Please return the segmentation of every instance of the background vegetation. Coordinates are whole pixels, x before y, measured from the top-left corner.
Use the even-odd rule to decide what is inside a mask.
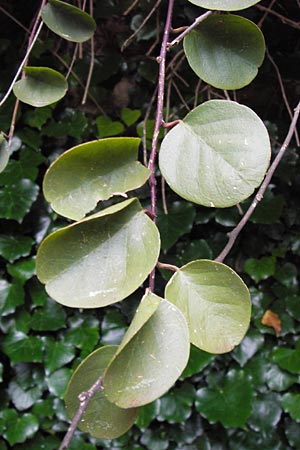
[[[76,59],[69,81],[70,88],[67,97],[56,105],[39,109],[23,105],[19,108],[12,145],[13,155],[6,169],[0,176],[0,270],[1,384],[0,449],[56,450],[68,425],[63,402],[64,390],[73,371],[87,354],[103,344],[119,344],[142,294],[133,294],[128,301],[101,309],[80,311],[63,307],[49,299],[35,277],[34,254],[43,237],[66,222],[52,211],[41,195],[41,184],[46,168],[63,151],[85,140],[118,135],[143,137],[144,149],[149,148],[155,108],[153,101],[157,80],[157,55],[166,9],[166,1],[133,1],[103,0],[94,4],[94,15],[97,25],[95,40],[95,64],[87,102],[81,103],[90,64],[90,43],[84,44]],[[169,450],[223,449],[236,450],[259,448],[267,450],[300,448],[300,346],[299,335],[300,325],[299,262],[300,250],[299,165],[297,149],[294,143],[289,149],[262,201],[225,262],[237,271],[251,288],[253,307],[251,327],[243,343],[229,355],[213,356],[194,348],[187,368],[174,388],[161,399],[143,408],[136,425],[124,437],[111,441],[95,440],[80,432],[76,433],[70,449],[91,450],[95,448]],[[273,154],[277,152],[287,132],[290,121],[287,105],[292,109],[297,105],[300,89],[299,73],[300,55],[300,8],[297,0],[264,1],[240,13],[261,26],[268,48],[268,53],[258,76],[251,85],[235,93],[237,100],[251,107],[265,122],[271,135]],[[196,206],[183,201],[167,188],[166,195],[168,214],[164,214],[161,203],[158,224],[162,237],[163,252],[168,251],[168,261],[180,265],[196,258],[215,258],[226,243],[226,235],[240,219],[238,207],[215,210]],[[5,92],[25,52],[29,29],[40,3],[36,2],[2,0],[0,7],[0,93]],[[202,83],[197,86],[197,78],[188,68],[180,44],[169,53],[167,72],[167,116],[169,121],[183,117],[190,108],[210,98],[223,98],[227,95]],[[66,74],[72,60],[75,45],[59,39],[45,28],[30,57],[30,64],[48,65]],[[173,27],[190,24],[200,10],[184,0],[176,0]],[[14,102],[13,95],[0,111],[1,130],[9,133]],[[280,330],[261,324],[267,309],[278,315]],[[124,47],[124,43],[139,26],[155,4],[157,6],[149,20]],[[143,187],[139,195],[147,208],[149,201],[149,190]],[[159,291],[160,281],[169,275],[162,271],[157,281]],[[245,212],[249,200],[240,205]]]

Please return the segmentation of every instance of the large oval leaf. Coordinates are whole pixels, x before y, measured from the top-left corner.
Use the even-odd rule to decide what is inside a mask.
[[[251,195],[256,187],[261,183],[268,166],[271,152],[268,133],[263,123],[253,111],[245,106],[230,101],[218,100],[211,100],[199,106],[192,111],[176,126],[169,132],[163,140],[159,156],[159,163],[162,174],[172,189],[183,198],[205,206],[218,207],[227,207],[238,203]]]
[[[189,334],[186,321],[181,311],[169,302],[151,293],[147,293],[142,300],[132,324],[125,335],[117,353],[105,372],[103,383],[107,397],[112,402],[121,407],[126,408],[147,404],[158,398],[171,388],[186,366],[189,355]]]
[[[184,313],[189,326],[191,341],[194,345],[205,351],[212,353],[224,353],[230,351],[242,340],[249,326],[251,310],[250,294],[246,286],[239,276],[231,269],[223,264],[208,260],[196,260],[183,267],[175,273],[166,286],[165,297],[174,304]]]
[[[91,399],[85,411],[79,424],[79,428],[84,431],[97,438],[108,439],[114,439],[125,433],[135,422],[138,412],[138,408],[126,409],[122,409],[107,400],[105,390],[96,393]],[[91,353],[77,368],[72,376],[67,389],[65,399],[66,409],[68,416],[72,419],[78,410],[79,404],[78,395],[90,389],[104,371],[117,350],[118,346],[105,346]]]
[[[75,42],[82,42],[86,41],[92,37],[96,28],[96,24],[94,20],[91,16],[80,9],[62,1],[58,0],[48,0],[48,3],[44,7],[41,13],[42,18],[45,24],[55,33],[67,40]]]
[[[21,101],[27,104],[37,107],[42,107],[53,103],[61,99],[66,93],[68,86],[67,82],[64,76],[58,72],[52,69],[44,67],[24,67],[24,71],[27,76],[14,84],[13,91],[16,97]]]
[[[235,11],[244,9],[256,4],[261,0],[187,0],[194,4],[200,7],[212,10],[229,11]]]
[[[94,209],[98,201],[107,199],[113,195],[123,195],[128,191],[139,187],[145,183],[149,176],[150,171],[137,161],[140,138],[109,138],[85,143],[68,150],[51,165],[45,176],[43,186],[45,198],[50,202],[53,209],[64,216],[76,220],[83,218],[85,214]]]
[[[45,283],[48,294],[58,302],[71,307],[91,308],[104,306],[122,300],[137,289],[154,267],[158,258],[160,246],[159,233],[154,223],[143,211],[137,199],[131,199],[108,208],[79,222],[58,230],[47,237],[42,243],[38,251],[36,261],[37,275],[41,282]]]
[[[10,152],[9,151],[9,147],[8,143],[4,137],[2,133],[0,133],[0,174],[5,168],[9,160],[9,156]]]
[[[184,50],[189,64],[194,71],[201,79],[215,87],[222,89],[239,89],[249,84],[256,76],[259,68],[263,62],[265,51],[265,43],[263,35],[259,28],[252,22],[242,17],[231,15],[214,15],[207,18],[197,29],[190,32],[184,39]]]

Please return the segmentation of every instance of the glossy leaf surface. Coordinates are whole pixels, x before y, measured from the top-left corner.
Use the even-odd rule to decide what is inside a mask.
[[[259,68],[263,62],[265,51],[265,44],[263,35],[259,28],[252,22],[242,17],[233,15],[214,15],[209,17],[196,29],[191,31],[184,39],[184,50],[189,64],[193,70],[202,80],[215,87],[228,90],[239,89],[249,84],[256,76]]]
[[[113,439],[118,437],[123,434],[132,426],[136,419],[138,411],[138,408],[126,409],[122,409],[108,401],[106,397],[106,392],[102,390],[96,393],[92,398],[80,422],[79,427],[82,431],[89,432],[93,437],[108,439]],[[73,418],[79,406],[78,396],[81,392],[86,391],[91,388],[106,367],[117,350],[118,346],[105,346],[95,351],[86,358],[79,366],[74,373],[69,383],[65,397],[66,409],[69,417]]]
[[[9,147],[7,142],[1,132],[0,135],[0,172],[2,172],[5,168],[9,160]]]
[[[261,182],[267,169],[270,158],[270,143],[267,131],[263,123],[255,113],[245,106],[230,101],[216,100],[211,100],[199,106],[192,111],[176,126],[169,132],[163,140],[159,156],[159,163],[162,174],[171,188],[183,198],[208,207],[227,207],[238,203],[251,195],[254,190]]]
[[[249,326],[251,310],[250,294],[246,286],[238,275],[226,265],[208,260],[198,260],[185,265],[175,273],[166,286],[165,297],[174,304],[184,313],[189,326],[191,343],[203,350],[212,353],[224,353],[233,349],[243,338]]]
[[[132,323],[124,337],[116,355],[107,369],[103,382],[108,399],[119,406],[125,408],[143,405],[149,403],[163,395],[177,380],[187,363],[189,355],[189,338],[187,325],[184,317],[180,311],[169,302],[156,296],[155,294],[146,293]]]
[[[45,67],[24,67],[24,71],[27,76],[14,84],[13,91],[17,98],[24,103],[37,107],[42,107],[53,103],[61,99],[66,93],[68,86],[66,79],[62,74],[52,69]]]
[[[58,0],[48,0],[48,2],[44,7],[41,14],[43,20],[50,29],[64,39],[75,42],[82,42],[86,41],[92,37],[96,28],[96,24],[94,20],[91,16],[80,9],[62,1]]]
[[[43,187],[46,200],[50,202],[53,209],[63,216],[79,221],[87,213],[94,209],[98,201],[107,199],[114,195],[121,195],[126,196],[126,192],[139,187],[145,183],[150,174],[149,170],[137,161],[138,149],[140,140],[136,138],[110,138],[86,143],[75,147],[62,154],[50,167],[45,175]]]
[[[45,239],[39,249],[36,262],[38,279],[45,284],[48,294],[58,302],[68,306],[86,308],[101,307],[121,300],[137,289],[146,278],[156,264],[160,247],[158,230],[153,222],[143,211],[137,199],[131,199],[110,207],[81,221],[54,232]]]
[[[235,11],[244,9],[256,4],[257,2],[258,4],[260,0],[187,0],[190,2],[200,7],[212,10],[229,11]]]

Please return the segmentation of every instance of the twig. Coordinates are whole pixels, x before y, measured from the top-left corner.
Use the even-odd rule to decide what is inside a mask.
[[[178,119],[171,122],[168,122],[162,121],[162,127],[165,129],[170,129],[172,128],[181,122],[182,121]]]
[[[91,81],[93,73],[95,58],[94,39],[93,35],[91,38],[91,50],[90,63],[88,75],[86,82],[86,86],[84,92],[84,93],[81,104],[84,105],[86,102],[87,97]],[[90,0],[90,15],[93,16],[93,0]]]
[[[300,22],[296,22],[268,8],[261,5],[255,5],[256,7],[262,11],[266,11],[271,14],[272,14],[277,17],[285,24],[290,25],[290,26],[299,30],[300,26]]]
[[[134,0],[132,3],[123,14],[124,16],[128,15],[137,4],[138,4],[139,0]]]
[[[159,65],[158,90],[157,97],[157,105],[155,123],[150,156],[149,162],[148,166],[151,172],[149,181],[150,185],[151,211],[155,220],[156,214],[156,188],[155,165],[157,150],[159,133],[162,123],[163,117],[164,95],[165,83],[166,61],[167,47],[171,26],[172,15],[174,4],[174,0],[169,0],[167,13],[159,59],[158,57]],[[153,291],[155,282],[155,268],[151,273],[149,287],[150,291]]]
[[[212,11],[207,11],[207,12],[200,16],[196,18],[194,22],[191,25],[184,29],[184,30],[179,36],[169,43],[168,44],[168,49],[172,48],[173,46],[178,45],[181,41],[190,31],[196,27],[210,15],[212,14]]]
[[[80,403],[77,412],[73,418],[69,428],[58,450],[67,450],[70,443],[72,439],[78,425],[90,401],[95,394],[103,389],[102,382],[103,376],[102,374],[91,387],[88,391],[81,392],[78,396],[78,399]]]
[[[271,0],[271,1],[268,7],[268,10],[266,11],[265,12],[260,20],[257,24],[258,27],[261,28],[263,23],[267,16],[268,16],[269,12],[276,1],[277,0]]]
[[[230,251],[234,244],[238,236],[248,221],[258,204],[262,199],[265,192],[271,180],[272,176],[283,156],[291,140],[294,133],[299,116],[300,110],[300,101],[294,111],[294,115],[290,125],[289,130],[284,142],[281,147],[277,155],[266,174],[265,178],[258,191],[255,197],[250,206],[241,220],[238,224],[229,234],[229,238],[228,242],[222,251],[219,255],[215,260],[219,262],[223,262],[223,261]]]
[[[188,111],[192,110],[191,109],[186,102],[184,98],[181,93],[181,92],[176,83],[173,78],[171,81],[176,92],[180,100],[186,109]]]
[[[126,39],[121,48],[121,51],[125,51],[124,50],[135,37],[145,25],[152,16],[160,4],[162,0],[157,0],[155,4],[151,10],[145,18],[140,25],[131,36],[127,39]]]
[[[158,262],[157,261],[157,266],[158,268],[168,270],[173,271],[175,272],[179,270],[179,268],[177,266],[169,264]]]

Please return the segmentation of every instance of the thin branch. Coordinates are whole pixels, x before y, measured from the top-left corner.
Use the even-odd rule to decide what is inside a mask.
[[[264,21],[268,15],[269,13],[269,9],[270,11],[272,7],[276,1],[277,0],[271,0],[271,1],[268,7],[268,10],[264,12],[264,13],[262,17],[258,23],[257,24],[258,27],[261,28]]]
[[[181,122],[182,121],[178,119],[176,120],[175,120],[171,122],[166,122],[162,121],[162,127],[165,129],[170,129],[172,128]]]
[[[92,77],[94,68],[95,58],[94,38],[94,36],[93,35],[91,38],[91,50],[90,63],[88,75],[86,82],[86,86],[84,92],[84,93],[81,104],[84,105],[86,102],[87,97]],[[93,0],[90,0],[90,15],[93,16]]]
[[[152,16],[160,4],[162,0],[157,0],[155,4],[151,10],[145,18],[140,25],[131,36],[127,39],[126,39],[121,48],[121,51],[123,51],[136,36],[141,30]]]
[[[158,143],[159,132],[162,124],[163,116],[164,96],[165,84],[166,62],[167,47],[171,26],[172,14],[174,6],[174,0],[169,0],[166,20],[164,30],[159,59],[159,75],[158,82],[157,105],[155,123],[150,156],[148,167],[149,167],[151,173],[149,182],[150,184],[151,211],[155,221],[156,213],[156,188],[155,165]],[[155,282],[155,268],[150,275],[150,282],[149,287],[150,291],[153,291]]]
[[[86,391],[82,392],[78,395],[78,399],[80,403],[77,412],[73,418],[69,428],[58,450],[67,450],[79,423],[90,401],[94,395],[98,392],[103,390],[102,380],[103,378],[103,374],[101,374],[94,384]]]
[[[261,5],[255,5],[256,7],[262,11],[266,11],[271,14],[277,17],[285,24],[290,25],[290,26],[299,30],[300,22],[296,22],[278,13],[267,7],[265,7]]]
[[[207,11],[207,12],[200,16],[196,18],[194,22],[191,25],[184,29],[184,30],[179,36],[169,43],[168,44],[168,49],[172,48],[174,46],[178,45],[181,41],[190,31],[196,27],[210,15],[212,14],[212,11]]]
[[[169,264],[158,262],[157,261],[157,266],[158,268],[168,270],[173,271],[175,272],[179,270],[179,268],[177,266]]]
[[[134,0],[132,3],[123,14],[124,16],[128,15],[137,4],[138,4],[139,0]]]
[[[258,191],[255,197],[250,206],[241,220],[238,224],[229,234],[229,239],[226,245],[223,250],[215,260],[219,262],[223,262],[223,261],[230,251],[240,233],[248,221],[257,206],[262,199],[264,194],[279,163],[284,155],[287,148],[290,142],[295,131],[300,112],[300,102],[299,102],[294,112],[293,118],[291,122],[289,130],[284,142],[281,147],[277,155],[266,174],[265,178]]]

